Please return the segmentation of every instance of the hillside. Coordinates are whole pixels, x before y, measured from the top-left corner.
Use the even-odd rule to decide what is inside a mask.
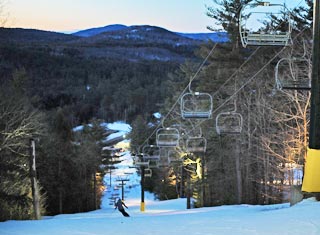
[[[206,41],[210,40],[214,42],[219,42],[224,43],[229,41],[228,36],[226,32],[215,32],[213,33],[177,33],[178,35],[193,39],[197,40]]]
[[[151,114],[158,111],[160,107],[155,105],[163,102],[167,94],[168,89],[165,85],[168,79],[168,75],[178,69],[180,64],[188,60],[197,62],[194,52],[200,45],[199,41],[183,37],[162,28],[150,26],[135,26],[98,34],[90,37],[83,37],[39,30],[10,28],[0,28],[0,52],[2,60],[0,64],[0,70],[2,81],[10,81],[15,72],[19,71],[28,79],[25,84],[27,93],[34,101],[37,108],[48,110],[67,106],[72,110],[71,114],[76,124],[88,121],[92,116],[112,121],[125,119],[130,120],[139,113]]]
[[[119,24],[115,24],[113,25],[108,25],[103,27],[99,27],[82,30],[77,32],[73,33],[73,35],[83,37],[88,37],[96,35],[102,33],[112,31],[120,30],[129,27],[124,25]]]
[[[217,42],[227,42],[227,37],[225,33],[202,33],[198,34],[178,33],[172,32],[160,27],[145,25],[135,26],[113,25],[103,27],[95,28],[80,31],[73,34],[66,34],[33,29],[11,28],[0,28],[0,41],[3,45],[10,44],[18,44],[27,46],[36,44],[36,47],[44,46],[49,46],[53,53],[57,55],[62,55],[66,54],[79,57],[90,57],[119,59],[123,59],[132,61],[143,60],[148,60],[171,61],[181,63],[188,59],[194,58],[194,51],[205,41],[211,40]]]
[[[27,43],[64,43],[72,40],[76,40],[78,38],[77,36],[60,33],[40,30],[33,29],[13,28],[1,28],[0,26],[0,42],[5,43],[22,43],[20,44]]]
[[[200,41],[180,36],[163,28],[145,25],[146,26],[133,26],[113,31],[109,31],[92,36],[79,39],[72,42],[72,45],[79,47],[83,53],[90,56],[94,54],[99,57],[119,57],[132,60],[140,60],[138,59],[149,60],[172,61],[182,62],[187,58],[192,58],[194,50],[200,45]],[[95,49],[95,48],[99,48],[99,52]]]
[[[228,41],[228,37],[226,32],[222,32],[202,33],[188,33],[174,32],[170,32],[180,36],[191,39],[202,41],[208,41],[209,39],[215,42],[226,42]],[[130,29],[134,30],[135,28],[140,26],[128,26],[116,24],[112,25],[108,25],[103,27],[92,28],[83,30],[73,33],[73,35],[83,37],[91,37],[99,34],[102,33],[121,30],[126,29]],[[151,27],[156,27],[154,26],[148,26]]]

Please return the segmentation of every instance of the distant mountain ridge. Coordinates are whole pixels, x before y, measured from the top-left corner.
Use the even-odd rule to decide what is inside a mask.
[[[211,40],[215,42],[225,42],[229,41],[228,37],[227,32],[215,32],[211,33],[176,33],[181,36],[186,37],[197,40],[206,41]]]
[[[116,24],[103,27],[88,29],[69,34],[32,29],[14,28],[0,28],[0,44],[16,44],[39,48],[40,47],[50,48],[52,54],[60,56],[67,55],[81,58],[85,57],[102,58],[111,58],[115,60],[120,60],[139,61],[143,60],[168,62],[168,61],[181,63],[187,59],[193,59],[195,50],[204,42],[211,40],[214,42],[223,43],[229,40],[226,33],[181,33],[173,32],[161,27],[146,25],[125,26],[125,25]]]
[[[0,42],[9,42],[30,43],[45,43],[60,42],[64,43],[70,41],[78,39],[79,37],[71,34],[67,34],[48,31],[34,29],[14,28],[1,28],[0,26]]]
[[[75,32],[76,33],[72,33],[73,35],[83,37],[89,37],[94,36],[101,33],[113,31],[121,30],[126,28],[129,27],[121,24],[112,24],[114,25],[109,25],[101,27],[91,28]]]
[[[83,30],[81,30],[72,34],[73,35],[83,37],[90,37],[95,36],[102,33],[111,32],[117,31],[125,29],[130,29],[130,28],[134,29],[139,26],[136,25],[132,26],[127,26],[120,24],[112,24],[114,25],[109,25],[101,27],[91,28]],[[196,40],[202,41],[206,41],[211,40],[215,42],[226,42],[229,40],[226,32],[222,32],[202,33],[187,33],[171,32],[177,34],[180,36]],[[152,26],[148,26],[151,27],[161,28],[162,27]],[[170,32],[172,31],[166,30]]]

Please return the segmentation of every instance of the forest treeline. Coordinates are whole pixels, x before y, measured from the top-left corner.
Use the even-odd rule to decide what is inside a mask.
[[[0,67],[1,89],[0,136],[1,140],[0,149],[0,220],[34,218],[30,177],[30,140],[34,138],[36,147],[36,175],[40,189],[42,214],[50,215],[88,211],[99,208],[103,189],[103,176],[115,164],[113,151],[102,151],[109,131],[102,128],[101,123],[122,120],[130,123],[139,113],[146,118],[151,118],[153,113],[159,110],[166,96],[168,75],[178,69],[182,60],[193,57],[192,50],[198,46],[199,42],[194,43],[190,40],[162,30],[161,44],[148,38],[149,43],[143,47],[132,39],[121,42],[121,46],[111,43],[87,39],[84,43],[81,38],[56,33],[33,30],[1,28]],[[175,45],[169,46],[172,42],[168,39],[166,44],[164,39],[168,36],[190,42],[180,48]],[[84,130],[75,132],[73,128],[79,125],[85,125]],[[145,55],[154,55],[146,60]],[[176,53],[183,50],[183,56]],[[178,55],[171,58],[171,53]],[[134,57],[129,55],[134,52]]]
[[[133,123],[132,150],[142,152],[143,145],[156,144],[156,128],[170,127],[178,129],[180,133],[179,146],[174,149],[164,150],[160,148],[160,156],[170,157],[172,151],[179,155],[184,164],[152,169],[154,175],[149,179],[151,188],[161,200],[179,197],[191,197],[195,199],[194,206],[208,206],[245,203],[250,204],[264,204],[289,202],[292,187],[300,188],[302,181],[303,169],[308,143],[308,134],[310,99],[310,90],[278,89],[275,77],[277,63],[282,59],[293,61],[292,58],[298,58],[304,61],[304,65],[299,68],[299,74],[311,78],[312,23],[313,1],[306,1],[291,11],[293,44],[287,47],[279,46],[256,46],[244,48],[241,44],[239,33],[239,10],[243,5],[255,2],[235,0],[223,1],[216,0],[217,6],[208,8],[207,14],[218,22],[229,34],[231,43],[219,44],[209,43],[198,50],[197,54],[205,60],[210,55],[198,74],[199,64],[185,63],[169,82],[173,88],[166,100],[166,106],[162,111],[164,119],[160,125],[154,124],[149,132],[144,134],[138,126],[148,127],[148,121],[139,116]],[[209,93],[213,98],[212,118],[207,120],[185,119],[181,118],[181,94],[188,92],[188,83],[195,74],[197,75],[189,87],[192,92]],[[188,139],[200,137],[206,140],[206,152],[194,153],[188,151]],[[288,21],[284,15],[272,16],[272,25],[265,25],[266,28],[271,27],[279,28]],[[218,135],[217,126],[232,125],[241,131]],[[280,65],[283,74],[292,75],[292,64]],[[233,122],[225,118],[225,123],[220,123],[223,115],[233,118]]]
[[[204,136],[207,141],[207,152],[201,155],[191,154],[183,156],[189,165],[155,169],[152,178],[147,179],[146,188],[156,194],[159,200],[186,196],[191,193],[196,200],[196,206],[205,206],[240,203],[264,204],[282,202],[287,192],[287,185],[293,184],[292,165],[302,166],[304,160],[307,138],[310,93],[306,91],[277,91],[274,85],[274,67],[280,58],[306,54],[306,58],[310,59],[312,16],[312,1],[306,1],[306,7],[299,6],[292,12],[294,21],[293,46],[282,51],[280,47],[243,48],[240,44],[237,19],[241,5],[251,2],[238,0],[216,1],[220,7],[208,8],[208,16],[217,20],[229,34],[231,42],[216,45],[212,41],[200,47],[198,42],[178,48],[163,44],[149,43],[147,48],[143,48],[143,42],[126,43],[124,47],[108,46],[108,42],[82,42],[72,38],[64,39],[60,37],[54,39],[46,34],[51,40],[35,40],[36,36],[29,37],[25,42],[16,35],[15,40],[2,40],[0,47],[1,108],[0,131],[0,220],[33,218],[32,196],[29,169],[30,139],[36,140],[37,178],[40,186],[42,213],[50,215],[88,211],[99,208],[104,186],[102,180],[105,173],[114,164],[111,153],[102,151],[103,141],[108,134],[99,124],[116,120],[123,120],[133,125],[131,149],[134,153],[159,123],[152,116],[153,112],[171,113],[162,125],[178,127],[190,136]],[[192,90],[213,94],[214,107],[221,107],[213,112],[213,118],[206,121],[186,121],[181,119],[179,105],[172,107],[199,67],[202,61],[214,46],[214,50],[192,84]],[[242,133],[235,135],[217,135],[215,128],[215,117],[219,112],[230,111],[230,107],[236,109],[243,117]],[[79,132],[72,131],[74,126],[84,124],[83,130]],[[246,84],[234,97],[233,93]],[[281,24],[281,18],[276,18],[276,23]],[[153,52],[161,53],[150,57]],[[230,83],[223,84],[231,77]]]

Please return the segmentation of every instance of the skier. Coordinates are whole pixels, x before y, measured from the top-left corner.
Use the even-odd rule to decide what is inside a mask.
[[[123,206],[127,208],[128,210],[128,208],[123,201],[119,198],[117,202],[115,204],[115,211],[118,207],[118,210],[124,215],[122,216],[129,217],[129,214],[124,210]]]

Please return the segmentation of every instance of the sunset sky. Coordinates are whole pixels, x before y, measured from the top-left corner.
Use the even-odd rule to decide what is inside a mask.
[[[54,31],[71,31],[114,24],[135,25],[143,25],[145,24],[158,26],[166,28],[172,31],[187,32],[209,32],[206,28],[208,25],[212,25],[212,19],[206,16],[206,5],[211,4],[213,0],[7,0],[7,6],[6,7],[10,14],[10,20],[8,27],[14,27],[31,28]]]
[[[6,3],[6,10],[9,14],[9,20],[5,27],[11,27],[32,28],[52,31],[67,32],[108,25],[112,24],[137,25],[145,25],[145,24],[163,27],[171,31],[192,33],[197,32],[209,32],[206,27],[215,25],[212,19],[206,16],[206,6],[213,6],[213,0],[0,0]],[[286,2],[299,4],[302,0],[287,0]],[[283,3],[285,1],[275,1]]]

